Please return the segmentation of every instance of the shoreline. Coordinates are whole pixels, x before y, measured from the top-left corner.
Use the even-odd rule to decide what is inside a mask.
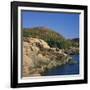
[[[53,70],[60,68],[65,67],[65,65],[69,65],[78,64],[78,62],[72,59],[70,61],[65,64],[63,64],[59,66],[54,67],[50,69],[49,69],[42,74],[41,76],[47,76],[48,71]],[[78,54],[73,54],[75,55],[71,55],[71,56],[80,55]],[[63,75],[63,74],[58,74],[59,75]],[[64,76],[65,75],[66,75],[65,73]],[[52,74],[51,76],[53,76]],[[73,73],[72,72],[72,74],[73,74]],[[57,75],[57,74],[56,74],[56,75]]]
[[[53,48],[48,45],[48,43],[41,39],[33,38],[25,38],[23,44],[23,71],[22,76],[26,77],[31,76],[36,76],[34,75],[39,76],[41,76],[45,71],[53,68],[59,66],[61,66],[68,63],[70,61],[72,62],[70,63],[74,62],[70,60],[73,59],[71,57],[69,54],[65,53],[65,49]],[[74,51],[73,54],[74,54],[76,49],[74,47]]]

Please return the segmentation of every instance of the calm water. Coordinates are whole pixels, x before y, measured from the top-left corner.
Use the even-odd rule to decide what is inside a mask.
[[[48,76],[51,75],[68,75],[75,74],[79,74],[79,55],[74,55],[72,56],[73,60],[76,60],[78,62],[74,64],[66,64],[62,66],[49,70],[46,75]]]

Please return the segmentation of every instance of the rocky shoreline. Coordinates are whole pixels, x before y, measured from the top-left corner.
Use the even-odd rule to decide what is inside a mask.
[[[38,76],[42,76],[43,74],[44,73],[48,70],[58,66],[60,66],[69,62],[69,60],[70,60],[72,59],[69,54],[64,51],[64,50],[56,48],[51,48],[44,40],[35,38],[25,37],[23,39],[23,70],[22,75],[23,77]]]

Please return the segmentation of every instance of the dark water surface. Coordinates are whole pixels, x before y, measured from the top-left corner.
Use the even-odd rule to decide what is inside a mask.
[[[72,59],[76,61],[77,63],[70,64],[66,64],[59,67],[53,68],[55,69],[48,70],[48,73],[47,71],[46,76],[55,75],[73,75],[71,74],[75,75],[73,74],[79,74],[79,55],[72,55]]]

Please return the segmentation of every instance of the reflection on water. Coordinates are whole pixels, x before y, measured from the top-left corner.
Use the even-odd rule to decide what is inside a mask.
[[[46,76],[53,75],[68,75],[79,74],[79,55],[72,55],[72,59],[76,61],[78,63],[70,64],[66,64],[59,67],[53,68],[55,69],[48,70],[48,73],[47,71]]]

